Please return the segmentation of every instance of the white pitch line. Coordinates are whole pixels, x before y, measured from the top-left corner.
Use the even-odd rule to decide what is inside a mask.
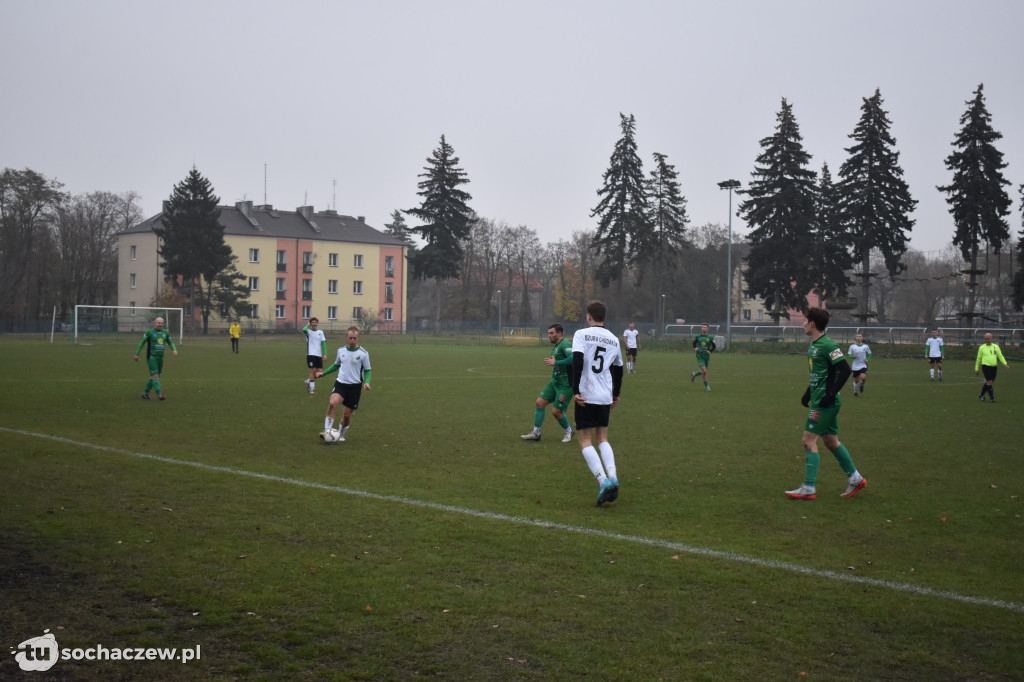
[[[391,495],[386,495],[234,468],[131,451],[54,436],[4,427],[0,427],[0,431],[50,440],[81,447],[210,471],[237,475],[377,500],[466,515],[474,517],[556,530],[667,549],[677,552],[708,557],[850,583],[860,584],[981,606],[987,606],[1024,613],[1024,604],[1002,600],[979,597],[892,581],[848,574],[827,570],[810,568],[787,562],[765,559],[645,537],[472,509]]]

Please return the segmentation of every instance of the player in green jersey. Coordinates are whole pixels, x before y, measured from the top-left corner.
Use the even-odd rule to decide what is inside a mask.
[[[537,441],[541,440],[541,427],[545,417],[545,407],[553,402],[552,415],[564,430],[562,443],[571,442],[573,432],[565,412],[568,404],[573,398],[571,374],[572,364],[572,342],[563,338],[563,327],[559,324],[552,324],[548,329],[549,342],[554,346],[549,357],[544,359],[544,363],[552,368],[552,378],[542,391],[536,401],[534,416],[534,429],[529,433],[520,437],[524,440]]]
[[[799,487],[784,493],[791,498],[805,500],[814,500],[816,496],[816,478],[820,459],[817,442],[819,437],[834,455],[848,478],[848,487],[841,496],[850,497],[866,486],[866,480],[857,470],[847,449],[838,439],[838,414],[841,407],[840,391],[852,372],[841,349],[825,332],[830,316],[827,310],[814,307],[808,309],[803,327],[806,335],[811,336],[811,344],[807,354],[810,373],[809,385],[801,401],[809,410],[803,435],[803,444],[805,452],[805,482]]]
[[[133,360],[138,362],[143,346],[147,347],[146,356],[151,376],[141,397],[148,400],[151,389],[155,390],[159,399],[164,401],[165,397],[162,392],[160,380],[162,369],[165,348],[170,348],[173,355],[177,356],[177,351],[170,334],[163,329],[165,321],[161,316],[154,319],[154,326],[145,333],[137,348]]]
[[[708,379],[708,367],[711,353],[715,351],[716,346],[713,336],[709,335],[709,327],[706,323],[701,326],[701,334],[696,337],[693,342],[693,347],[696,352],[698,371],[691,373],[691,381],[692,383],[697,375],[702,375],[704,384],[706,391],[710,392],[710,387]]]

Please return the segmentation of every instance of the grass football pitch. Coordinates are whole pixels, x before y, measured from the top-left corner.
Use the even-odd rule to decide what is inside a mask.
[[[801,395],[808,381],[805,357],[716,353],[711,363],[711,393],[690,379],[692,352],[642,351],[637,375],[628,375],[609,430],[622,487],[618,502],[597,508],[595,483],[574,441],[566,445],[549,413],[540,443],[519,440],[532,426],[534,400],[548,378],[547,348],[393,342],[367,337],[374,377],[343,444],[325,445],[318,439],[332,379],[306,394],[303,341],[242,338],[241,354],[231,354],[226,338],[189,340],[164,366],[165,402],[140,400],[147,370],[132,361],[136,338],[77,346],[0,338],[0,629],[7,651],[0,654],[0,679],[178,679],[403,680],[418,677],[451,680],[1020,680],[1024,666],[1024,463],[1024,366],[999,371],[995,405],[977,400],[980,383],[967,360],[946,362],[944,382],[929,382],[926,361],[874,357],[864,397],[844,388],[839,434],[869,486],[844,500],[845,477],[828,451],[822,453],[816,502],[793,501],[782,494],[804,478]],[[11,652],[48,629],[61,648],[202,648],[197,661],[59,660],[47,673],[23,673]]]

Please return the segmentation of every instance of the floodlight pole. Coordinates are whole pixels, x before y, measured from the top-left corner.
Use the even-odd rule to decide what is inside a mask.
[[[731,179],[717,183],[720,188],[728,191],[729,195],[728,245],[727,250],[727,281],[726,336],[726,350],[731,350],[731,302],[732,276],[731,259],[732,237],[732,194],[734,189],[738,189],[742,184],[736,179]]]
[[[498,323],[499,339],[502,338],[502,312],[501,291],[499,288],[496,293],[497,293],[498,303]]]

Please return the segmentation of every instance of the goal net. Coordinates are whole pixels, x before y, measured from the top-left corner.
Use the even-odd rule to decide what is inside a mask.
[[[109,337],[123,334],[140,335],[153,326],[153,320],[157,317],[164,317],[164,329],[173,336],[178,336],[177,344],[183,341],[183,308],[176,307],[76,305],[69,332],[73,343],[77,344],[97,342],[101,337]]]

